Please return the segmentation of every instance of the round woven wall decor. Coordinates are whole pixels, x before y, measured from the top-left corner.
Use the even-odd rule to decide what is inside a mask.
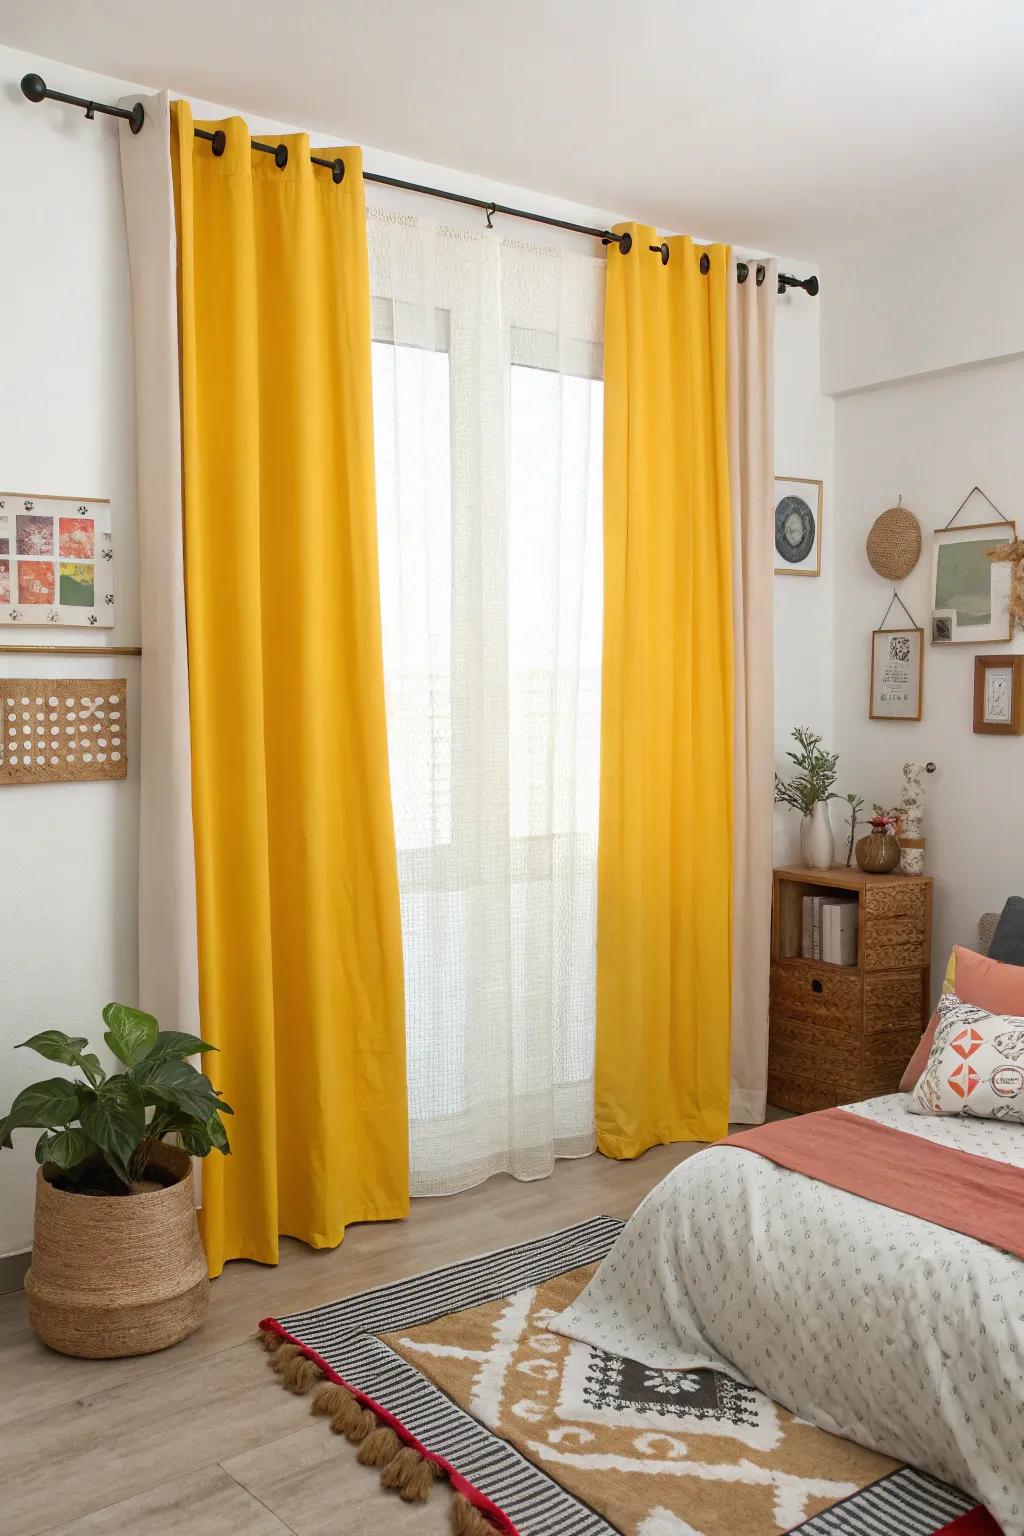
[[[873,523],[866,542],[867,557],[873,569],[888,580],[901,580],[913,570],[921,554],[922,538],[920,526],[914,514],[908,509],[900,505],[884,511]]]

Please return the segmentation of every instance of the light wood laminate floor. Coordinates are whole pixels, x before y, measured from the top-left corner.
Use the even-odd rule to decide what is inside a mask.
[[[282,1536],[449,1536],[447,1486],[438,1486],[426,1506],[408,1506],[380,1488],[377,1473],[358,1466],[353,1448],[309,1414],[308,1402],[281,1389],[256,1338],[256,1323],[266,1314],[287,1314],[535,1236],[598,1214],[626,1217],[665,1174],[699,1147],[679,1144],[653,1149],[635,1162],[613,1162],[598,1155],[559,1163],[550,1179],[523,1184],[501,1175],[474,1190],[444,1199],[416,1200],[407,1222],[353,1226],[339,1249],[319,1253],[285,1240],[278,1268],[234,1262],[212,1286],[209,1313],[199,1333],[167,1352],[120,1361],[78,1361],[49,1352],[28,1329],[23,1293],[0,1296],[0,1533],[10,1536]]]

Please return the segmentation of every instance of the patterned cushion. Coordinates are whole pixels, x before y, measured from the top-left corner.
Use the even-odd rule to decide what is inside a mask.
[[[1024,1122],[1024,1017],[991,1013],[963,1001],[954,991],[939,998],[938,1022],[927,1068],[910,1097],[908,1108],[916,1114],[959,1115]]]

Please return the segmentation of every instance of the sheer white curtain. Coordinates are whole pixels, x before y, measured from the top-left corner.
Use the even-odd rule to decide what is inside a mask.
[[[413,1195],[452,1193],[504,1170],[526,1180],[548,1174],[555,1158],[593,1151],[594,962],[601,627],[601,497],[603,260],[506,243],[495,233],[466,233],[371,211],[369,224],[374,323],[374,398],[382,600],[390,754],[403,918]]]

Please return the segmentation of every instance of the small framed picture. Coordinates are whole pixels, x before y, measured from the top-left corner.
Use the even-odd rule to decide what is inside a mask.
[[[974,702],[973,730],[979,734],[1024,734],[1024,655],[1005,655],[975,657]]]
[[[1016,538],[1015,524],[1007,519],[996,523],[944,528],[936,531],[933,540],[933,602],[931,642],[937,645],[964,643],[972,644],[1009,642],[1011,635],[1009,605],[1011,566],[1009,562],[989,559],[989,551]]]
[[[774,570],[776,575],[819,576],[821,567],[821,538],[823,485],[822,481],[795,477],[775,477],[774,509],[776,560]]]
[[[921,628],[874,630],[872,637],[871,676],[869,718],[873,720],[919,721],[922,717],[923,684],[924,632]]]

